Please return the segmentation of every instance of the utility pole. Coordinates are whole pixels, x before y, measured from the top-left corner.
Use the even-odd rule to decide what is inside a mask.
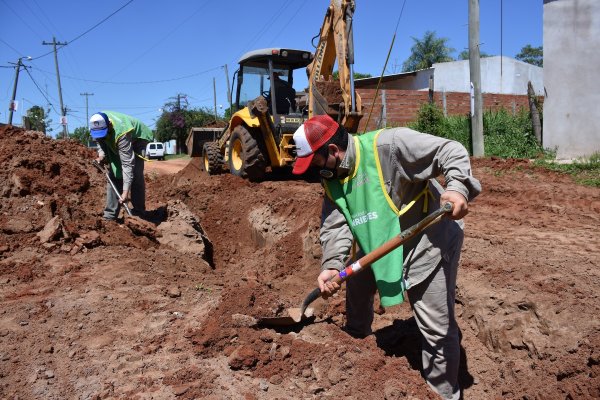
[[[58,61],[57,54],[57,45],[65,46],[69,43],[65,42],[56,42],[55,36],[53,38],[53,42],[49,42],[43,41],[42,45],[52,45],[53,47],[55,62],[57,78],[59,98],[61,111],[61,124],[63,124],[63,137],[66,138],[68,137],[68,132],[66,123],[62,123],[66,121],[66,111],[63,104],[61,84],[60,78]]]
[[[469,0],[469,61],[471,86],[471,116],[472,138],[472,152],[473,156],[478,157],[484,156],[483,119],[482,112],[481,75],[480,65],[479,34],[479,0]]]
[[[213,76],[213,87],[214,105],[214,110],[215,122],[217,122],[217,109],[216,90],[216,80]]]
[[[87,128],[89,132],[89,122],[88,105],[88,97],[94,95],[94,93],[90,93],[84,92],[85,93],[80,93],[81,96],[86,96],[86,116]]]
[[[181,150],[183,146],[183,133],[184,133],[182,129],[184,127],[177,127],[177,154],[181,153]],[[181,99],[182,97],[187,100],[186,96],[181,94],[182,93],[178,93],[177,96],[177,108],[176,112],[183,118],[184,117],[180,114],[181,108]]]
[[[501,94],[503,88],[502,84],[503,68],[502,55],[503,57],[503,0],[500,0],[500,57],[501,57],[500,61],[500,65],[501,89]]]
[[[16,64],[16,70],[14,83],[12,95],[9,110],[9,114],[8,125],[12,125],[13,114],[15,107],[15,101],[17,89],[19,74],[21,66],[25,68],[28,68],[23,65],[22,60],[23,58],[27,58],[29,61],[32,57],[28,56],[26,57],[21,57],[20,56]]]
[[[228,67],[226,63],[224,66],[224,69],[226,77],[227,91],[228,101],[230,109],[230,113],[233,113],[232,106],[232,98],[230,85],[228,73]]]

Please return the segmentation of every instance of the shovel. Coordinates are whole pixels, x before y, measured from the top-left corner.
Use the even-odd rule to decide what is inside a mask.
[[[129,216],[133,216],[129,208],[125,202],[124,202],[109,174],[108,170],[97,162],[96,160],[93,160],[92,163],[98,170],[104,174],[117,197],[122,204],[126,211]]]
[[[416,224],[405,230],[376,249],[352,263],[328,281],[335,282],[340,285],[344,282],[351,276],[370,268],[371,264],[378,260],[403,244],[428,227],[438,222],[444,214],[452,211],[453,207],[452,203],[448,202]],[[313,316],[314,309],[307,307],[321,295],[320,287],[315,289],[309,293],[302,303],[300,308],[292,308],[288,309],[288,316],[272,317],[267,317],[259,319],[259,324],[269,326],[287,326],[296,324]]]

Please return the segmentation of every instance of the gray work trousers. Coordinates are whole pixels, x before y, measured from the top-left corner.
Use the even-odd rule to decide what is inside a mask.
[[[455,318],[454,308],[457,271],[463,239],[462,234],[456,241],[454,249],[449,252],[447,259],[443,258],[429,276],[422,282],[408,289],[408,295],[413,314],[422,336],[422,356],[423,374],[430,387],[444,399],[460,399],[458,379],[460,356],[459,330]],[[373,319],[373,299],[377,288],[371,269],[347,281],[346,308],[347,317],[346,328],[349,333],[359,336],[365,336],[372,333],[371,326]]]
[[[132,207],[131,211],[133,215],[144,216],[145,210],[145,191],[144,168],[144,160],[137,156],[137,153],[145,157],[145,149],[146,141],[140,140],[133,143],[133,150],[136,154],[134,163],[133,174],[133,180],[130,189],[131,201]],[[114,220],[118,217],[121,207],[117,196],[109,183],[107,181],[106,190],[106,205],[104,211],[104,218]],[[109,175],[121,196],[123,189],[123,180],[115,178],[109,166]]]

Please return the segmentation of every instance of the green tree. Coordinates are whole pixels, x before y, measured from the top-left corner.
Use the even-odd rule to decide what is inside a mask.
[[[536,66],[543,67],[543,47],[541,46],[537,47],[533,47],[528,44],[522,48],[520,53],[515,56],[516,59]]]
[[[87,146],[91,140],[91,138],[90,131],[86,128],[88,127],[77,127],[73,132],[69,134],[69,138],[73,140],[79,141],[81,143]]]
[[[467,49],[468,50],[463,50],[463,51],[459,53],[458,59],[461,60],[469,60],[469,50]],[[482,52],[480,50],[480,58],[483,58],[492,57],[492,55],[486,54],[488,53]]]
[[[411,54],[408,59],[402,65],[403,72],[419,70],[420,69],[430,68],[434,63],[452,61],[454,59],[449,55],[456,50],[447,46],[447,43],[449,39],[436,37],[436,33],[432,31],[426,31],[422,39],[412,37],[414,43],[411,49]]]
[[[353,77],[354,75],[354,79],[370,78],[373,75],[366,73],[354,72]],[[339,71],[337,70],[335,70],[332,75],[332,76],[334,80],[338,80],[339,78]]]
[[[52,121],[48,116],[50,110],[49,109],[45,111],[42,107],[35,105],[30,108],[27,112],[26,115],[30,122],[32,130],[43,132],[46,134],[52,131],[50,125]]]

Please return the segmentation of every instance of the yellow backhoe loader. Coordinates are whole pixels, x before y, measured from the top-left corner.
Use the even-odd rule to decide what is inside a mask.
[[[293,133],[307,119],[315,115],[328,114],[342,124],[351,132],[356,132],[362,115],[361,99],[354,91],[353,65],[352,18],[355,6],[354,1],[340,0],[331,0],[319,36],[319,41],[314,55],[308,51],[280,48],[261,49],[246,53],[239,61],[239,68],[234,75],[234,86],[237,81],[234,106],[235,111],[218,140],[204,143],[202,152],[204,169],[210,174],[220,173],[226,164],[232,174],[254,181],[263,179],[268,168],[272,170],[291,166],[295,159],[295,146],[293,142]],[[298,96],[293,88],[293,73],[306,67],[309,83],[309,91],[304,97]],[[335,81],[331,78],[337,60],[340,81]]]

